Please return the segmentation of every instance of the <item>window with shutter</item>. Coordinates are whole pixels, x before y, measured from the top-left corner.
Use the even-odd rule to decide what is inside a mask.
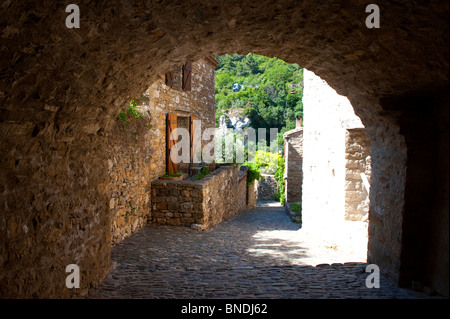
[[[182,66],[176,68],[172,71],[173,75],[173,79],[172,88],[180,90],[182,89]]]
[[[171,72],[166,73],[165,80],[165,84],[170,87],[173,87],[173,83],[174,77],[173,71],[169,71]]]
[[[191,91],[192,73],[192,63],[188,61],[188,62],[185,63],[183,67],[183,74],[182,89],[185,91]]]

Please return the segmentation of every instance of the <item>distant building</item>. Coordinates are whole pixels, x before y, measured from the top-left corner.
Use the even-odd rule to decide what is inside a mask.
[[[303,173],[302,169],[303,157],[303,133],[302,118],[300,115],[297,119],[296,128],[284,133],[284,153],[285,161],[285,199],[286,203],[299,202],[302,200],[302,193]]]

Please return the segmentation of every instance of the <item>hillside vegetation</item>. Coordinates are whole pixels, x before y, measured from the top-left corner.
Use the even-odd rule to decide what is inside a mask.
[[[295,117],[303,113],[302,97],[303,69],[295,64],[289,64],[275,57],[271,58],[250,53],[246,55],[234,54],[215,57],[221,63],[216,69],[216,124],[222,114],[226,115],[227,111],[231,109],[242,108],[244,114],[251,119],[253,128],[278,128],[280,133],[295,128]],[[232,87],[238,83],[239,91],[234,93]]]
[[[266,128],[268,134],[270,128],[278,128],[278,147],[283,148],[283,133],[294,128],[297,115],[303,115],[302,97],[303,93],[303,69],[295,64],[289,64],[275,57],[271,58],[250,53],[246,55],[237,54],[220,56],[215,57],[220,63],[216,69],[216,126],[222,115],[231,116],[232,109],[251,119],[251,125],[254,129]],[[248,166],[248,183],[258,180],[261,172],[268,172],[274,174],[278,184],[277,191],[273,199],[279,200],[284,205],[285,196],[284,191],[284,163],[283,152],[269,153],[267,144],[263,149],[259,144],[255,159],[242,164]],[[236,133],[229,133],[234,135],[233,139],[239,140]],[[218,143],[224,143],[224,136]],[[270,142],[267,135],[266,141]]]

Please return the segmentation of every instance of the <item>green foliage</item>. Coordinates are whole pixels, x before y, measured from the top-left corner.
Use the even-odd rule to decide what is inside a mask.
[[[227,110],[235,108],[243,108],[243,114],[251,119],[251,124],[254,129],[263,128],[279,128],[277,143],[283,150],[283,133],[295,128],[297,115],[303,115],[302,97],[303,93],[303,69],[295,64],[289,64],[275,57],[271,58],[250,53],[246,55],[233,54],[215,57],[220,63],[216,70],[216,124],[221,115],[226,115]],[[243,164],[249,166],[248,178],[254,180],[260,177],[261,172],[274,173],[278,183],[276,198],[283,206],[285,201],[284,158],[279,154],[270,153],[260,147],[251,163],[247,162]],[[238,92],[232,92],[234,82],[243,86]]]
[[[279,155],[278,160],[278,166],[277,170],[274,175],[274,178],[277,180],[278,184],[277,188],[277,192],[275,195],[275,199],[280,200],[281,205],[284,206],[285,202],[285,185],[284,174],[285,170],[284,157],[278,154]]]
[[[216,99],[217,113],[223,114],[225,110],[236,108],[244,108],[244,113],[251,119],[253,128],[280,128],[295,125],[295,116],[303,113],[302,95],[303,69],[295,64],[289,64],[275,57],[271,58],[250,53],[246,55],[233,54],[215,57],[220,63],[216,70]],[[232,92],[234,82],[243,86],[239,92]]]
[[[300,216],[302,210],[302,206],[301,202],[295,202],[291,204],[291,210],[295,213],[296,213],[297,216]]]
[[[169,173],[167,172],[162,176],[167,177],[178,177],[182,176],[182,173],[181,172],[175,173]]]
[[[234,133],[230,131],[226,135],[216,136],[215,142],[216,147],[216,163],[236,164],[237,162],[235,147],[243,147],[243,142],[241,137],[238,133]],[[227,149],[226,145],[230,146]],[[221,153],[218,151],[220,148]],[[230,161],[231,158],[231,163]]]
[[[284,163],[284,157],[277,153],[273,153],[262,150],[257,150],[255,157],[251,162],[247,161],[241,165],[249,166],[248,167],[247,183],[250,184],[256,180],[260,181],[261,173],[274,173],[274,178],[278,181],[277,191],[274,197],[275,200],[279,200],[284,207],[285,202],[285,198]]]
[[[126,109],[121,111],[117,116],[116,119],[124,133],[130,134],[135,140],[139,134],[141,129],[144,127],[149,129],[153,127],[149,124],[144,125],[145,121],[143,122],[137,122],[140,118],[141,120],[144,116],[139,112],[140,110],[137,100],[131,100],[130,103]],[[135,122],[133,125],[129,125],[134,122]]]
[[[302,225],[302,202],[295,202],[291,204],[291,211],[295,213],[295,217],[292,220],[296,222],[300,225]]]
[[[256,152],[254,159],[255,164],[259,167],[262,173],[272,174],[277,172],[279,168],[280,157],[281,158],[282,158],[280,154],[276,153],[267,152],[264,150],[259,150],[259,148]],[[284,160],[283,162],[283,168],[284,166]]]
[[[131,100],[129,105],[128,108],[122,111],[118,114],[117,119],[122,126],[124,128],[130,124],[133,120],[143,117],[143,115],[139,113],[139,108],[137,105],[137,101],[135,100]]]
[[[261,173],[259,167],[256,163],[252,162],[245,162],[243,165],[248,167],[247,176],[247,183],[248,185],[252,184],[255,180],[258,180],[259,181],[261,177]]]
[[[201,179],[210,173],[210,169],[208,168],[202,168],[200,172],[195,176],[195,180],[199,180]]]

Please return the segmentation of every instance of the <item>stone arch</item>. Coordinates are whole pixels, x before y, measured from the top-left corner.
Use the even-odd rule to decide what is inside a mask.
[[[320,5],[313,1],[216,1],[197,3],[186,1],[161,1],[145,4],[119,0],[113,0],[102,4],[80,3],[80,29],[67,29],[64,22],[67,15],[63,4],[5,2],[0,9],[2,32],[1,62],[2,80],[0,86],[2,143],[0,148],[2,217],[0,221],[2,249],[0,295],[12,297],[63,297],[87,294],[91,286],[97,286],[109,269],[107,172],[104,143],[119,111],[130,99],[141,94],[153,80],[176,65],[205,56],[234,52],[244,53],[251,52],[280,58],[307,68],[326,80],[339,94],[347,96],[366,127],[372,141],[371,219],[369,246],[369,262],[378,263],[382,272],[398,283],[408,285],[411,280],[423,280],[448,296],[448,227],[448,144],[448,121],[443,118],[448,112],[448,3],[444,1],[400,3],[396,1],[384,1],[381,7],[381,29],[367,29],[365,7],[361,1],[330,1]],[[75,291],[64,288],[65,266],[77,262],[81,268],[82,289]],[[429,218],[424,222],[422,212],[431,203]]]

